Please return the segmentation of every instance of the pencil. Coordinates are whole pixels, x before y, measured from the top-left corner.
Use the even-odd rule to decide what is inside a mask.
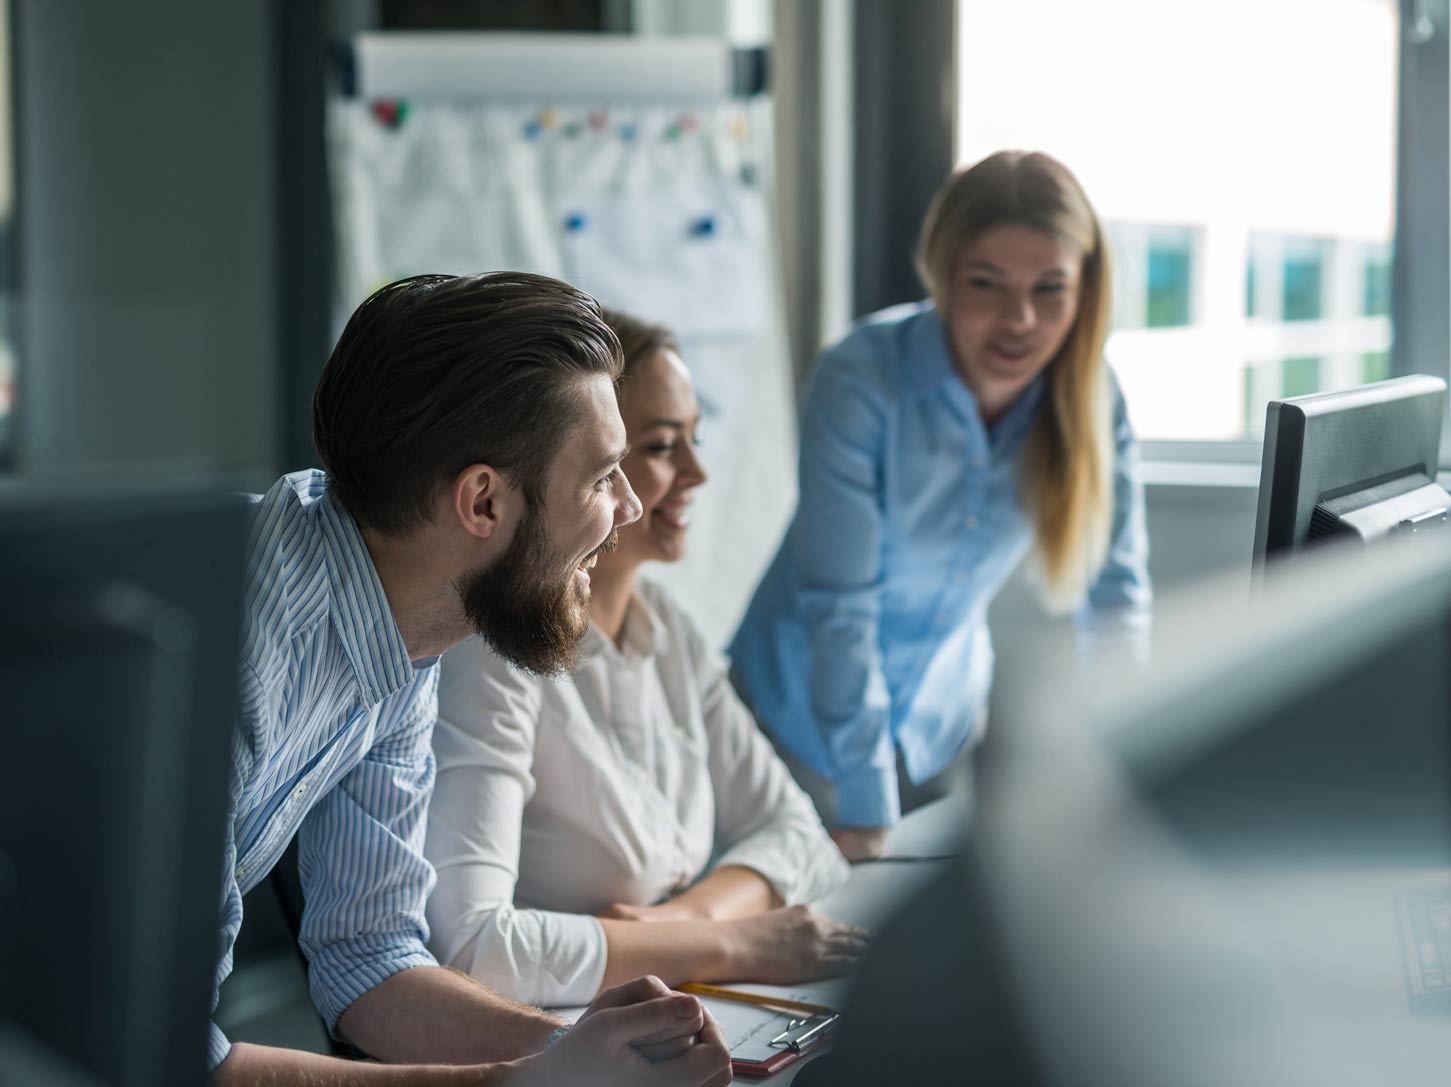
[[[819,1016],[836,1016],[835,1010],[825,1006],[700,983],[686,983],[677,987],[677,991],[699,996],[729,1000],[767,1007],[803,1012]]]

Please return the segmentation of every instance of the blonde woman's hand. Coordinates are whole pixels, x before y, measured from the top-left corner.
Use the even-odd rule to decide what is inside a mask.
[[[857,828],[844,827],[831,830],[829,834],[847,861],[851,862],[874,859],[882,856],[885,852],[889,828],[881,827]]]

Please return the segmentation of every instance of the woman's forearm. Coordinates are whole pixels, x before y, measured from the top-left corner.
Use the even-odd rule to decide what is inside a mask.
[[[644,974],[655,975],[672,987],[690,981],[720,980],[739,972],[739,942],[730,925],[708,920],[651,922],[599,919],[607,942],[607,964],[600,990],[607,989]]]
[[[715,869],[688,890],[670,900],[671,904],[693,912],[706,919],[720,921],[758,914],[783,905],[783,901],[764,877],[754,869],[739,865],[726,865]]]

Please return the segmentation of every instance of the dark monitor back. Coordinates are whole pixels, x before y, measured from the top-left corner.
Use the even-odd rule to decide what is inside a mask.
[[[1441,537],[1408,536],[1374,549],[1334,548],[1308,554],[1240,600],[1215,582],[1158,616],[1152,667],[1141,690],[1112,711],[1108,728],[1128,770],[1162,818],[1198,850],[1246,861],[1294,857],[1298,863],[1451,864],[1451,549]]]
[[[1451,498],[1436,488],[1442,421],[1446,411],[1446,383],[1439,378],[1414,374],[1347,390],[1271,402],[1267,409],[1254,544],[1254,561],[1261,564],[1269,555],[1305,546],[1315,535],[1349,528],[1350,509],[1375,504],[1390,511],[1392,522],[1414,521],[1431,508],[1443,508]]]
[[[1272,689],[1183,760],[1168,760],[1144,775],[1143,788],[1160,818],[1200,855],[1238,863],[1357,864],[1372,867],[1451,865],[1451,609],[1405,625],[1384,639],[1368,640],[1362,655],[1344,670],[1327,670],[1313,685]],[[1313,655],[1318,647],[1309,639],[1287,651]]]
[[[200,1084],[206,1077],[206,1035],[215,958],[227,776],[235,716],[235,682],[247,505],[238,495],[190,494],[102,500],[13,499],[0,506],[0,684],[6,692],[5,759],[0,766],[0,992],[0,1018],[110,1085]]]
[[[1006,968],[999,999],[1020,1001],[1033,1052],[1053,1083],[1345,1084],[1442,1082],[1451,1050],[1451,1009],[1432,1010],[1408,978],[1421,950],[1403,942],[1431,912],[1416,906],[1427,892],[1451,891],[1451,548],[1433,536],[1411,535],[1371,548],[1328,548],[1304,555],[1251,592],[1239,572],[1166,592],[1157,603],[1150,663],[1052,661],[1041,650],[1008,685],[980,768],[974,832]]]

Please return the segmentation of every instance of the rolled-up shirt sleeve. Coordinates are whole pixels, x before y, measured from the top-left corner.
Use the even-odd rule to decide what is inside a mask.
[[[794,528],[796,566],[802,576],[800,602],[810,644],[810,704],[830,765],[824,768],[836,787],[837,820],[844,826],[888,826],[900,816],[893,741],[890,732],[890,697],[883,673],[880,640],[881,597],[883,580],[883,457],[888,413],[882,392],[866,376],[863,360],[840,350],[824,358],[803,410],[800,464],[800,500]]]
[[[1091,585],[1077,616],[1086,650],[1098,654],[1109,648],[1123,649],[1140,658],[1147,653],[1150,630],[1152,594],[1148,568],[1149,542],[1146,523],[1145,498],[1138,448],[1121,391],[1111,377],[1114,434],[1113,501],[1108,549],[1104,564]]]
[[[430,741],[437,711],[437,666],[421,670],[416,681],[389,698],[380,711],[377,737],[364,758],[309,811],[299,834],[300,873],[306,901],[300,943],[310,963],[309,978],[313,1001],[333,1032],[342,1013],[364,993],[401,970],[437,964],[426,948],[428,933],[424,904],[433,883],[433,870],[423,856],[425,819],[434,778],[434,760]]]
[[[692,639],[691,652],[702,681],[702,708],[708,743],[708,764],[716,805],[715,838],[719,852],[715,866],[739,865],[753,870],[764,878],[786,906],[817,901],[844,883],[850,870],[819,819],[811,801],[797,785],[730,684],[724,662],[715,658],[698,636]]]
[[[439,725],[433,738],[439,772],[424,849],[437,870],[438,884],[427,906],[434,950],[441,962],[468,973],[515,1000],[547,1006],[586,1004],[595,997],[604,979],[608,950],[602,925],[589,915],[516,907],[513,902],[517,880],[524,808],[534,791],[533,756],[540,701],[539,680],[497,662],[485,670],[479,644],[468,641],[445,657]]]
[[[214,982],[210,1005],[211,1013],[214,1018],[220,1002],[220,988],[231,972],[234,964],[234,946],[243,918],[243,900],[236,874],[237,851],[236,838],[236,817],[243,791],[243,783],[249,779],[254,762],[253,738],[260,706],[265,700],[263,686],[252,668],[244,664],[239,668],[238,683],[240,714],[233,736],[221,878]],[[230,1055],[231,1043],[213,1020],[209,1025],[208,1050],[208,1067],[214,1072]]]

